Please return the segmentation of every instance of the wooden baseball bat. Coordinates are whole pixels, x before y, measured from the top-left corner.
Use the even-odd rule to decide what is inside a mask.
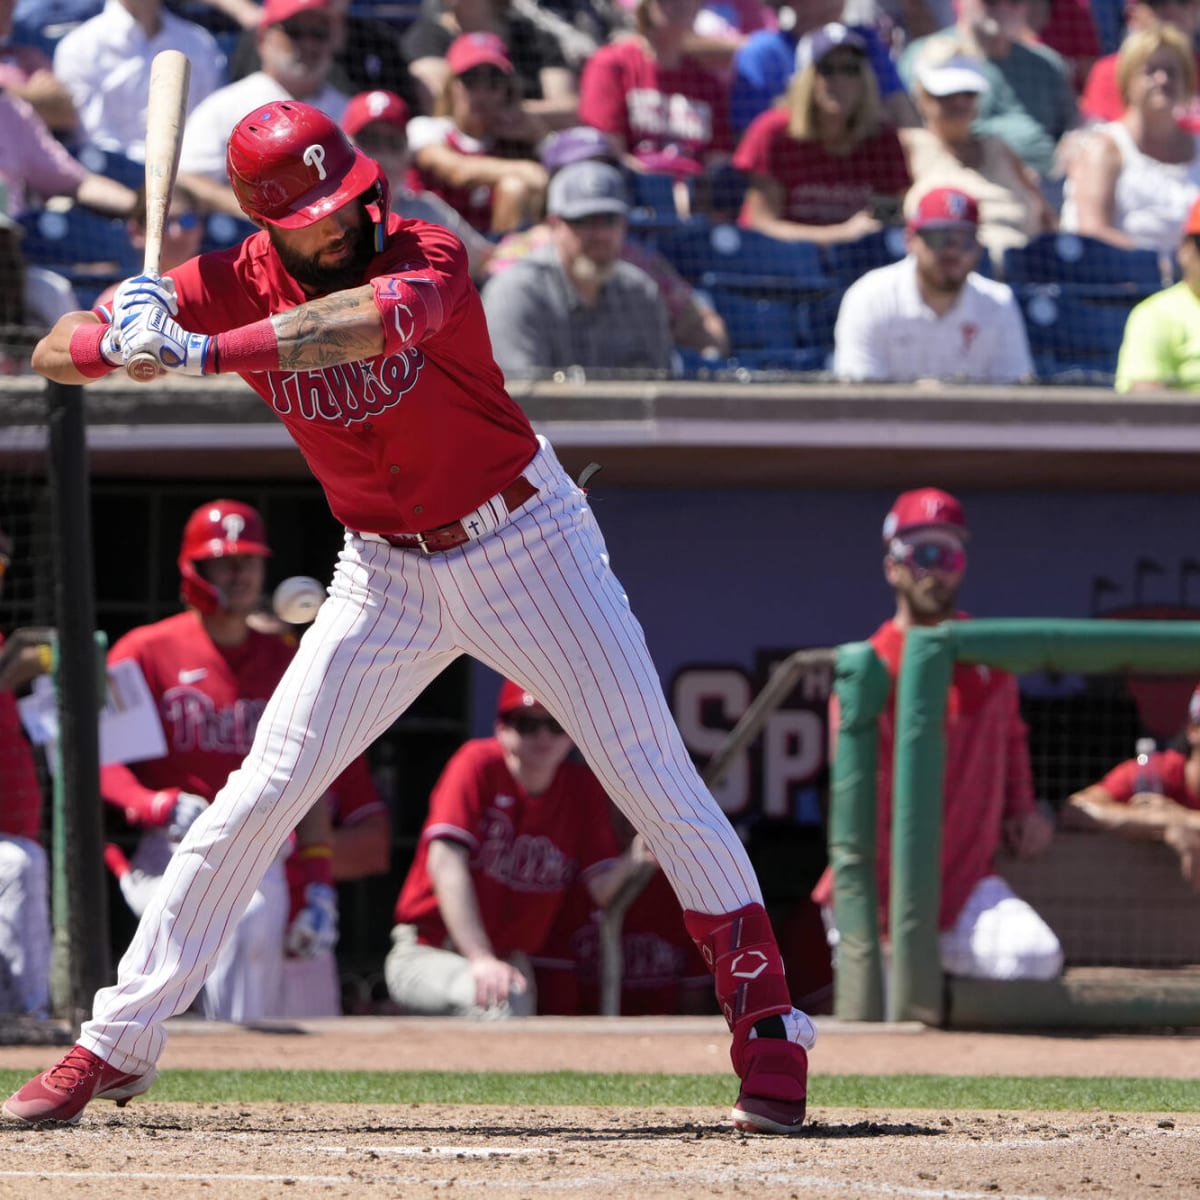
[[[151,65],[145,146],[145,186],[146,200],[144,274],[159,276],[162,244],[179,161],[183,129],[186,117],[191,65],[186,55],[176,50],[163,50],[155,56]],[[148,382],[156,378],[162,370],[154,355],[142,352],[126,364],[127,376],[138,382]]]

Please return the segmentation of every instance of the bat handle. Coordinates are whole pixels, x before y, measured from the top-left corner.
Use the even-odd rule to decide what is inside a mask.
[[[127,376],[132,380],[139,383],[151,382],[164,372],[157,360],[151,353],[143,352],[133,357],[125,366]]]

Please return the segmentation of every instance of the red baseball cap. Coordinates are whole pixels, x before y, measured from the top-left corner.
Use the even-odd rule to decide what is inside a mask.
[[[266,0],[260,14],[259,27],[264,28],[281,23],[302,12],[316,12],[332,16],[333,8],[331,0]]]
[[[392,91],[379,89],[355,94],[348,103],[342,118],[342,126],[346,133],[353,137],[367,125],[377,121],[387,122],[405,132],[409,118],[408,106],[402,98]]]
[[[488,32],[464,33],[454,40],[447,51],[446,60],[453,75],[460,76],[475,67],[482,65],[493,65],[509,76],[515,71],[505,43],[498,35]]]
[[[501,687],[497,703],[497,716],[501,717],[518,710],[540,706],[540,702],[520,685],[512,680],[506,680]]]
[[[930,527],[942,527],[952,529],[964,542],[969,536],[963,508],[959,500],[941,489],[928,487],[908,491],[897,497],[886,517],[882,529],[883,540],[886,545],[893,538],[919,528]]]
[[[931,190],[922,196],[909,222],[909,227],[915,230],[930,228],[962,228],[977,229],[979,222],[978,204],[975,199],[966,193],[954,188],[940,187]]]

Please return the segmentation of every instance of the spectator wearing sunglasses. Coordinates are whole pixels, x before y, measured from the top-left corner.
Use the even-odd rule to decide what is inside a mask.
[[[1061,972],[1063,955],[1058,939],[1032,907],[1015,895],[996,868],[1002,847],[1019,858],[1041,854],[1053,838],[1053,825],[1035,803],[1026,727],[1020,715],[1016,679],[1008,673],[988,667],[955,664],[947,701],[939,926],[942,967],[948,974],[985,979],[1051,979]],[[898,679],[907,631],[964,617],[956,604],[966,569],[969,534],[961,501],[941,489],[926,487],[902,493],[891,506],[882,526],[884,576],[895,595],[895,613],[868,640],[894,680]],[[882,929],[886,929],[890,877],[893,754],[896,740],[894,690],[879,720],[878,791],[876,865]],[[831,872],[825,872],[812,897],[825,908],[832,941],[836,941]],[[831,728],[837,729],[836,701],[831,714]]]
[[[622,257],[626,233],[628,205],[622,172],[608,163],[587,160],[563,168],[554,175],[548,193],[548,218],[552,240],[488,281],[481,295],[497,362],[508,377],[527,377],[572,367],[611,372],[667,371],[672,353],[667,306],[650,276]]]
[[[973,198],[953,188],[933,188],[920,199],[905,231],[908,254],[899,262],[867,272],[845,291],[835,326],[834,374],[843,381],[1015,383],[1033,376],[1033,369],[1024,323],[1015,297],[1008,285],[984,278],[975,272],[980,256],[978,206]]]
[[[461,35],[450,45],[445,58],[451,71],[435,103],[433,117],[413,117],[406,132],[413,159],[412,188],[436,193],[482,234],[502,234],[537,221],[544,204],[547,178],[545,169],[536,161],[530,127],[520,107],[520,89],[508,48],[494,33],[482,32]]]
[[[897,213],[911,180],[896,128],[881,120],[878,86],[861,35],[841,23],[830,23],[800,39],[796,52],[796,68],[783,103],[761,114],[750,124],[735,153],[732,164],[750,177],[738,223],[779,239],[832,244],[852,241],[881,229],[885,219]]]
[[[230,133],[241,118],[258,107],[286,99],[303,100],[340,122],[349,98],[329,83],[338,39],[338,10],[332,0],[265,0],[258,28],[257,41],[262,69],[214,91],[193,110],[186,123],[180,157],[179,174],[209,209],[246,219],[226,178],[226,148]]]
[[[608,798],[588,767],[570,758],[574,744],[540,702],[515,681],[505,681],[499,695],[493,737],[468,741],[452,756],[434,788],[416,856],[397,901],[391,949],[384,966],[390,996],[405,1013],[432,1016],[509,1017],[531,1015],[538,1011],[532,959],[549,936],[573,882],[583,880],[596,904],[605,905],[648,853],[640,837],[622,854],[609,818]]]
[[[1200,391],[1200,340],[1196,332],[1200,327],[1200,200],[1196,200],[1189,213],[1177,253],[1182,279],[1177,283],[1143,300],[1132,310],[1126,323],[1116,369],[1115,386],[1118,392],[1136,392],[1169,389]]]

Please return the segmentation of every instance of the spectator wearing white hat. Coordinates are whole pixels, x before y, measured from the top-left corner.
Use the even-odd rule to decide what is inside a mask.
[[[939,188],[924,194],[905,231],[909,254],[899,262],[866,273],[846,290],[835,326],[834,373],[844,381],[1015,383],[1033,375],[1032,363],[1021,313],[1010,287],[975,274],[980,252],[977,236],[979,216],[975,199],[955,189]]]
[[[911,42],[899,60],[899,71],[911,89],[917,66],[926,54],[959,53],[973,57],[990,86],[981,97],[977,131],[999,137],[1043,178],[1052,174],[1055,164],[1055,148],[1062,135],[1078,123],[1078,113],[1067,67],[1060,55],[1045,45],[1028,42],[1029,0],[956,0],[957,23],[950,29]]]
[[[547,207],[554,240],[488,281],[482,296],[496,359],[506,376],[528,376],[573,366],[610,371],[667,370],[672,352],[666,307],[649,275],[620,258],[626,234],[628,205],[624,181],[618,168],[598,161],[582,161],[561,169],[550,182]]]
[[[976,61],[964,55],[939,53],[935,53],[916,65],[914,96],[925,127],[899,131],[914,184],[906,199],[906,215],[913,216],[919,198],[935,187],[952,187],[973,196],[979,206],[980,220],[978,237],[997,269],[1006,249],[1025,245],[1031,237],[1055,227],[1058,218],[1043,196],[1036,173],[1022,161],[1001,138],[975,130],[981,98],[990,88]]]

